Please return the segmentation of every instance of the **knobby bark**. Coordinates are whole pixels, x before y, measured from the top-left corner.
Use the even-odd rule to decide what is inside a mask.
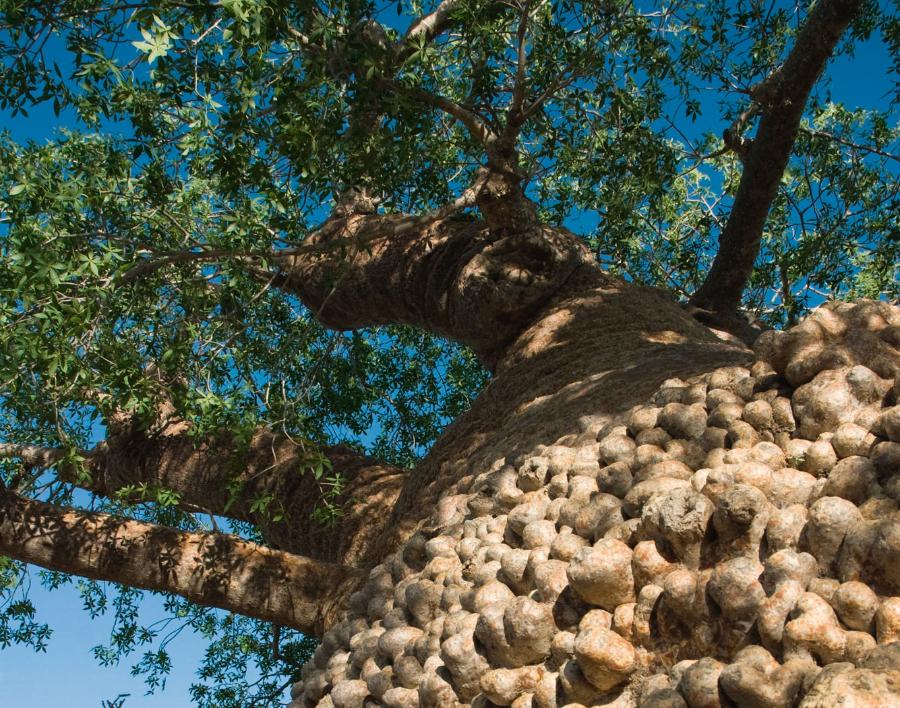
[[[414,706],[707,706],[711,697],[731,705],[893,705],[900,697],[895,651],[900,603],[900,545],[896,463],[899,437],[900,309],[883,302],[830,303],[788,333],[768,333],[745,366],[717,366],[739,361],[740,349],[697,333],[670,300],[614,281],[587,277],[582,286],[548,307],[501,361],[497,376],[464,423],[450,430],[430,457],[433,485],[420,486],[414,495],[423,523],[372,569],[365,583],[349,599],[348,617],[329,631],[292,690],[292,708],[359,705]],[[617,316],[625,336],[609,331],[611,342],[582,346],[579,336],[594,321],[582,313]],[[617,402],[638,394],[644,402],[613,419]],[[649,396],[640,386],[678,372]],[[490,415],[491,399],[507,411],[506,419]],[[537,397],[521,393],[538,383]]]
[[[703,283],[691,299],[691,304],[727,326],[732,323],[759,252],[766,219],[788,162],[799,128],[802,115],[809,95],[846,28],[863,4],[861,0],[823,0],[814,6],[784,64],[750,92],[755,108],[761,115],[756,136],[740,148],[743,158],[743,172],[728,221],[720,236],[718,250],[712,266]],[[739,135],[731,135],[732,142],[741,140]]]
[[[316,561],[272,549],[225,534],[191,532],[104,514],[66,509],[22,497],[8,490],[0,490],[0,554],[49,569],[99,580],[110,580],[139,588],[174,593],[198,604],[222,608],[295,628],[310,634],[320,634],[355,571],[342,566]]]

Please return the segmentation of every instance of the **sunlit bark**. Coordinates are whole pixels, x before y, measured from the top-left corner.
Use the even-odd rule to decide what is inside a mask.
[[[323,631],[338,599],[353,585],[357,574],[351,569],[268,548],[227,534],[187,532],[168,527],[104,514],[67,509],[25,498],[7,490],[0,490],[0,554],[49,569],[99,580],[111,581],[139,588],[174,593],[196,603],[224,609],[318,635]]]

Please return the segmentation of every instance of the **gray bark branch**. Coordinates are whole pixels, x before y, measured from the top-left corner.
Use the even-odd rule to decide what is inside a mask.
[[[812,10],[784,64],[753,90],[752,94],[761,115],[756,137],[743,147],[743,172],[730,217],[720,237],[719,249],[707,277],[690,301],[694,307],[728,319],[736,312],[760,249],[765,222],[790,156],[809,94],[848,25],[862,5],[861,0],[821,0]]]

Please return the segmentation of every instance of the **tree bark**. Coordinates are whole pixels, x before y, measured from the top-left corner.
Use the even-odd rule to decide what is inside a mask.
[[[670,294],[654,289],[637,286],[603,273],[595,263],[578,268],[506,350],[496,366],[495,375],[470,408],[449,426],[420,464],[406,478],[391,517],[366,564],[370,566],[403,543],[432,511],[443,503],[447,515],[454,514],[453,497],[468,492],[475,470],[497,469],[505,464],[517,464],[546,445],[593,442],[601,429],[628,408],[645,400],[668,378],[694,376],[722,366],[747,364],[751,352],[735,339],[724,340],[686,313]]]
[[[741,671],[741,649],[757,641],[749,615],[769,601],[761,583],[781,566],[761,539],[769,519],[823,502],[842,511],[851,502],[813,496],[814,476],[784,467],[795,433],[819,414],[818,406],[790,400],[790,389],[825,368],[826,381],[842,387],[850,405],[879,421],[900,362],[893,336],[900,321],[885,302],[850,312],[828,311],[805,329],[770,341],[771,356],[754,371],[716,368],[750,365],[749,349],[702,326],[667,293],[621,281],[588,262],[575,267],[494,357],[494,377],[469,410],[452,424],[417,468],[398,475],[397,497],[384,510],[364,548],[354,556],[359,573],[215,534],[192,534],[84,512],[65,511],[5,494],[0,511],[0,552],[50,568],[162,590],[314,632],[331,627],[292,695],[296,708],[315,706],[331,692],[334,705],[361,704],[369,696],[388,705],[477,705],[486,698],[501,706],[531,691],[550,707],[555,700],[599,706],[619,695],[622,704],[641,704],[639,675],[667,682],[673,660],[711,658],[729,664],[713,687],[740,704],[743,688],[727,682]],[[196,453],[183,422],[174,420],[152,435],[122,430],[119,452],[97,468],[111,480],[155,443],[168,463],[153,466],[189,485],[193,473],[210,493],[220,493],[191,460]],[[858,576],[877,590],[895,591],[897,545],[890,535],[895,521],[862,521],[855,542],[865,566]],[[251,446],[262,459],[239,461],[251,477],[275,456],[295,467],[299,454],[262,432]],[[630,444],[624,487],[601,486],[611,438]],[[628,586],[613,598],[580,595],[577,575],[590,560],[605,592]],[[640,403],[653,420],[650,443],[626,426],[628,409]],[[769,459],[771,476],[756,475],[765,462],[731,463],[729,453],[737,460]],[[696,412],[704,430],[678,428]],[[711,491],[695,489],[704,472],[714,477]],[[737,417],[716,424],[722,408],[738,408]],[[775,438],[775,407],[789,421]],[[807,552],[798,529],[787,549]],[[883,498],[878,509],[895,515],[896,503]],[[794,504],[791,500],[805,484],[809,497]],[[648,401],[671,378],[667,396]],[[796,478],[779,488],[771,485],[778,476]],[[425,250],[420,261],[406,260],[411,269],[428,262]],[[807,606],[819,600],[799,587]],[[530,469],[545,473],[522,485]],[[879,543],[890,551],[871,561]],[[756,415],[768,406],[773,424]],[[509,676],[523,682],[504,692]],[[653,487],[645,497],[635,493],[645,483]],[[610,642],[620,655],[601,655]],[[662,422],[671,399],[675,415]],[[816,561],[827,556],[809,545]],[[787,617],[793,632],[801,618]],[[220,470],[228,461],[211,455]],[[306,573],[330,569],[314,580]],[[341,293],[346,307],[355,294]]]
[[[106,441],[86,461],[91,480],[80,479],[73,470],[60,465],[56,477],[108,498],[143,484],[150,490],[166,489],[178,493],[181,503],[189,508],[256,524],[269,547],[351,567],[368,553],[370,543],[386,522],[408,471],[369,457],[345,446],[306,447],[262,427],[240,451],[227,431],[202,442],[190,435],[190,425],[176,417],[151,430],[132,424],[115,427]],[[317,521],[314,512],[329,488],[304,466],[312,453],[324,454],[341,480],[341,491],[330,500],[342,513],[331,521]],[[53,450],[27,450],[30,458],[53,462]],[[273,500],[254,509],[254,503],[264,498]],[[139,494],[127,500],[142,501]]]
[[[719,317],[727,324],[736,312],[760,250],[765,222],[790,156],[809,94],[848,25],[862,5],[861,0],[821,0],[813,8],[784,64],[752,90],[752,97],[762,114],[756,136],[744,150],[743,171],[730,216],[720,236],[719,248],[709,273],[690,301],[693,306]]]
[[[330,220],[296,252],[278,257],[272,284],[300,297],[323,325],[341,330],[395,322],[415,326],[469,345],[495,376],[468,411],[452,424],[416,469],[403,471],[336,447],[324,451],[345,478],[343,518],[334,527],[317,527],[311,516],[321,492],[313,475],[301,473],[305,450],[262,429],[243,452],[226,433],[197,446],[185,422],[172,418],[150,431],[126,425],[115,427],[105,449],[90,460],[93,490],[107,496],[139,483],[178,491],[184,503],[257,524],[270,548],[219,533],[193,533],[103,514],[62,509],[0,489],[0,554],[55,570],[165,592],[318,635],[338,623],[306,669],[294,706],[313,706],[331,691],[336,705],[361,705],[371,693],[397,691],[395,705],[508,704],[546,688],[541,705],[596,704],[642,686],[629,672],[669,682],[673,658],[714,657],[728,662],[757,638],[745,595],[762,607],[766,524],[753,522],[756,546],[740,537],[754,513],[767,523],[798,489],[748,490],[765,475],[728,486],[738,473],[757,474],[763,463],[725,465],[728,451],[770,460],[773,480],[798,471],[784,467],[793,441],[784,422],[777,451],[774,408],[794,425],[791,400],[785,401],[785,367],[764,360],[760,376],[719,370],[718,383],[693,377],[752,361],[749,349],[704,327],[667,294],[604,274],[578,238],[527,219],[510,177],[475,199],[485,219],[364,214],[350,208]],[[823,0],[814,10],[785,65],[756,93],[765,110],[714,267],[692,304],[718,314],[734,312],[758,251],[762,227],[789,154],[806,97],[859,3]],[[882,369],[841,340],[844,332],[830,316],[795,338],[803,357],[824,342],[799,368],[848,364],[846,401],[857,395],[883,402],[897,367]],[[668,402],[644,408],[653,442],[639,443],[622,416],[674,377],[688,381],[670,384],[675,408],[667,427],[660,422]],[[628,586],[614,598],[580,595],[576,578],[582,551],[600,552],[598,586]],[[613,456],[600,448],[610,438],[629,446],[626,483],[615,491],[601,486],[602,468]],[[889,531],[859,523],[859,527],[900,558]],[[54,455],[27,446],[17,452],[33,464],[52,464]],[[708,422],[724,404],[740,410],[720,427]],[[870,353],[884,334],[853,333]],[[726,690],[737,668],[703,689]],[[712,492],[701,494],[709,468],[719,468]],[[265,497],[281,506],[255,512],[253,502]],[[566,459],[552,480],[550,465],[557,453]],[[845,319],[873,323],[874,309]],[[643,482],[663,483],[638,500]],[[421,29],[426,39],[449,15]],[[883,499],[877,513],[899,513]],[[287,515],[284,523],[267,519],[267,512]],[[772,420],[750,425],[768,408]],[[608,525],[596,514],[606,509],[614,516]],[[517,695],[498,695],[512,681]],[[731,692],[737,704],[748,693]]]
[[[664,292],[635,286],[603,273],[578,239],[565,231],[542,227],[503,236],[472,219],[449,218],[426,224],[412,217],[351,215],[328,222],[305,251],[285,258],[275,285],[298,294],[327,327],[351,328],[392,321],[416,325],[471,345],[496,375],[469,411],[452,424],[422,463],[411,471],[397,470],[338,447],[326,450],[336,469],[345,473],[345,514],[335,527],[317,528],[310,513],[321,496],[311,475],[298,472],[304,453],[290,442],[260,430],[242,456],[227,434],[196,447],[186,423],[175,418],[160,423],[152,433],[119,422],[112,427],[106,450],[90,459],[93,490],[106,495],[140,483],[177,490],[185,503],[258,524],[277,558],[283,558],[298,580],[299,604],[318,592],[300,578],[302,568],[333,568],[329,560],[366,571],[401,546],[434,510],[452,518],[458,494],[468,492],[475,471],[506,465],[562,440],[590,440],[619,413],[648,396],[662,381],[673,376],[690,376],[729,363],[745,362],[749,353],[741,345],[719,339]],[[174,593],[261,617],[286,612],[283,599],[276,609],[250,610],[271,588],[262,569],[256,600],[230,584],[216,596],[214,562],[228,562],[224,547],[241,559],[253,557],[244,542],[219,534],[192,535],[125,520],[60,509],[7,496],[4,553],[46,567]],[[324,614],[313,620],[304,606],[287,625],[321,628],[348,607],[342,595],[326,593]],[[253,500],[268,493],[283,506],[288,522],[278,524],[251,510]],[[176,551],[177,573],[144,563],[157,558],[160,546]],[[186,580],[206,561],[210,578],[193,587]],[[244,488],[229,508],[228,480],[243,481]],[[240,559],[241,571],[253,579],[257,566]],[[315,587],[329,586],[336,571],[328,570]],[[134,541],[146,533],[155,543],[143,546]]]
[[[350,569],[275,550],[222,533],[195,533],[109,515],[65,509],[25,498],[7,490],[0,490],[0,554],[45,568],[99,580],[108,580],[139,588],[174,593],[196,603],[225,609],[320,636],[348,589],[354,586],[359,574]]]
[[[875,479],[896,480],[895,442],[876,442],[879,420],[896,439],[895,379],[900,373],[900,309],[881,302],[827,306],[793,331],[764,338],[755,363],[746,348],[718,339],[663,293],[627,284],[587,268],[575,274],[498,362],[497,374],[469,411],[453,424],[409,478],[366,582],[349,598],[348,617],[329,632],[292,693],[292,708],[373,704],[422,706],[707,705],[711,696],[736,705],[783,706],[826,695],[872,705],[895,701],[900,692],[892,677],[889,624],[897,609],[885,598],[900,589],[897,498],[886,495]],[[823,464],[813,449],[830,440],[827,485],[791,463],[816,472]],[[862,486],[838,486],[839,466],[870,475]],[[846,597],[867,598],[869,613],[859,622],[851,618]],[[810,685],[846,671],[841,691],[810,690]],[[801,449],[801,462],[787,463]]]
[[[467,486],[472,468],[488,468],[525,455],[576,431],[588,439],[620,412],[641,401],[669,377],[695,375],[722,365],[747,362],[749,351],[736,340],[724,341],[688,314],[671,296],[659,290],[639,287],[603,273],[581,241],[567,231],[544,226],[506,235],[468,218],[450,218],[422,226],[414,217],[357,215],[328,222],[309,245],[324,247],[287,258],[275,285],[298,295],[324,325],[341,330],[388,323],[412,324],[471,346],[496,376],[464,415],[452,424],[418,467],[407,476],[386,524],[370,546],[362,565],[369,568],[406,540],[421,521],[444,499],[448,515],[453,513],[450,498]]]
[[[484,223],[464,217],[453,217],[423,224],[417,217],[358,215],[330,220],[310,241],[310,245],[331,245],[318,251],[283,257],[275,285],[298,295],[324,325],[338,330],[393,323],[413,325],[471,346],[487,368],[492,369],[506,348],[577,268],[592,259],[584,245],[567,233],[541,226],[509,234],[493,233]]]

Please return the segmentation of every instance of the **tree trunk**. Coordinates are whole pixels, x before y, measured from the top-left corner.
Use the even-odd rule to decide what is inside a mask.
[[[393,523],[389,523],[372,561],[395,547],[440,499],[465,489],[477,472],[532,455],[540,445],[551,445],[560,440],[577,440],[576,446],[595,441],[597,432],[617,414],[646,399],[667,378],[692,376],[727,364],[747,363],[750,354],[741,344],[722,340],[683,312],[682,308],[665,292],[635,286],[600,272],[594,265],[585,266],[570,278],[566,285],[512,344],[497,365],[494,378],[465,414],[453,423],[405,483],[395,509]]]
[[[900,695],[897,673],[881,670],[893,660],[874,645],[896,640],[900,605],[900,595],[899,474],[900,444],[876,437],[900,433],[880,410],[897,399],[899,311],[881,302],[826,308],[787,334],[766,333],[756,352],[701,325],[664,293],[624,283],[583,262],[570,274],[506,348],[490,350],[496,376],[467,412],[451,425],[421,464],[406,477],[390,519],[363,559],[369,577],[349,599],[345,618],[331,629],[293,691],[293,706],[393,706],[732,705],[790,705],[811,687],[809,698],[841,691],[859,701]],[[847,661],[844,689],[832,689],[838,671],[817,676],[821,665]],[[850,482],[840,464],[866,475],[867,483]],[[861,602],[864,619],[851,616]]]
[[[193,533],[104,514],[55,507],[0,486],[0,553],[50,569],[166,592],[322,636],[323,642],[292,692],[293,708],[496,706],[751,706],[900,705],[900,309],[881,302],[828,305],[787,333],[765,332],[750,349],[733,336],[757,337],[736,311],[760,248],[764,223],[790,155],[808,95],[861,4],[860,0],[819,0],[782,66],[751,92],[754,103],[725,138],[745,159],[741,182],[714,264],[691,303],[693,313],[732,335],[703,326],[668,295],[603,274],[583,243],[566,231],[541,224],[522,184],[516,140],[524,121],[550,94],[526,106],[526,10],[520,23],[518,70],[503,131],[465,106],[383,76],[378,85],[413,96],[457,119],[484,148],[486,161],[472,186],[450,204],[424,215],[379,214],[367,190],[353,187],[329,219],[301,245],[268,258],[277,270],[265,272],[251,256],[240,262],[270,286],[298,296],[323,325],[339,330],[402,322],[469,346],[494,377],[469,410],[452,424],[417,468],[405,471],[340,447],[321,450],[345,479],[342,517],[325,531],[310,520],[322,493],[314,475],[302,474],[309,450],[262,428],[244,448],[225,431],[197,445],[185,421],[162,415],[148,431],[125,419],[110,421],[110,438],[88,457],[89,480],[64,467],[64,451],[0,442],[0,457],[12,457],[104,496],[169,488],[187,508],[255,523],[267,546],[216,532]],[[465,2],[445,0],[388,50],[387,70],[454,25]],[[138,263],[114,282],[123,287],[166,265],[225,257],[228,252],[189,250]],[[762,115],[753,143],[742,140],[740,128],[756,112]],[[296,29],[292,34],[309,52],[321,50]],[[477,206],[481,220],[457,212]]]

